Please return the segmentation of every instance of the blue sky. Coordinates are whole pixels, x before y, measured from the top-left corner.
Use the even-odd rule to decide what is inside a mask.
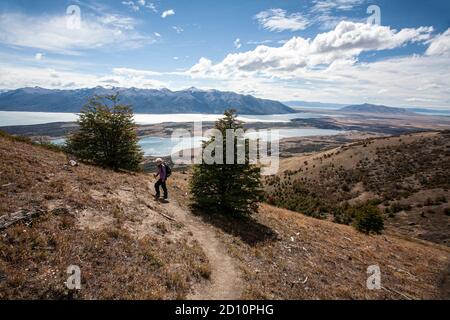
[[[29,1],[3,0],[0,4],[0,89],[11,89],[27,86],[39,86],[51,88],[72,88],[102,86],[181,89],[194,86],[204,89],[230,90],[278,100],[301,100],[346,103],[358,103],[367,102],[401,106],[450,107],[450,29],[450,2],[446,0],[417,1],[395,0],[282,0],[234,0],[220,1],[142,0],[126,1],[74,0],[70,1],[52,0]],[[380,25],[375,18],[368,24],[368,19],[375,11],[380,10]],[[368,8],[374,5],[378,6],[368,14]],[[79,24],[76,12],[80,10]]]

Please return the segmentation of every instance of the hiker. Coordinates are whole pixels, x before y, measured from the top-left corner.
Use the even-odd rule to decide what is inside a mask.
[[[157,158],[155,162],[156,162],[158,170],[158,173],[154,174],[155,178],[159,176],[158,180],[155,184],[156,195],[155,196],[158,200],[160,197],[160,187],[162,187],[164,194],[164,200],[168,200],[168,192],[167,188],[166,183],[168,176],[168,171],[170,171],[169,167],[167,166],[161,158]]]

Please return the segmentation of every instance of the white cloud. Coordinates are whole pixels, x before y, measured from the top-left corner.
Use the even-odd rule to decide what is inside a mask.
[[[169,9],[169,10],[164,11],[161,16],[163,18],[167,18],[165,17],[171,16],[175,14],[175,11],[173,9]]]
[[[122,1],[122,4],[128,7],[133,11],[137,12],[138,11],[142,8],[146,8],[149,9],[155,13],[159,12],[158,11],[155,4],[151,2],[147,3],[146,0],[138,0],[136,1]]]
[[[44,56],[44,54],[42,53],[36,53],[35,56],[35,60],[39,61],[43,60]]]
[[[141,70],[129,68],[113,68],[113,74],[116,75],[131,77],[142,77],[153,76],[157,76],[162,75],[160,74],[162,73],[149,70]]]
[[[268,44],[274,42],[271,40],[263,40],[259,41],[251,40],[246,42],[248,43],[246,44],[251,45],[255,45]]]
[[[98,16],[98,21],[103,24],[109,26],[115,27],[121,29],[129,30],[133,30],[135,28],[136,22],[133,18],[119,15],[115,14],[105,14],[99,17]]]
[[[133,11],[135,11],[135,12],[140,10],[140,9],[139,5],[135,3],[132,1],[123,1],[122,4],[128,7]]]
[[[8,66],[0,65],[0,87],[3,88],[13,89],[23,87],[36,86],[59,89],[64,88],[82,88],[100,86],[132,87],[141,88],[160,88],[167,87],[167,83],[153,78],[159,75],[158,73],[151,71],[122,68],[113,69],[110,74],[100,75],[88,74],[69,71],[56,70],[49,68],[26,67]]]
[[[430,41],[430,45],[426,52],[426,54],[431,56],[438,55],[449,55],[450,53],[450,28],[442,34],[439,35],[434,38]]]
[[[360,53],[394,49],[413,42],[430,43],[429,52],[433,52],[432,48],[442,48],[435,52],[446,52],[445,45],[435,45],[444,42],[445,34],[430,40],[433,29],[424,27],[395,30],[388,27],[349,22],[341,22],[334,30],[320,34],[311,40],[295,36],[279,48],[261,45],[251,51],[228,54],[222,61],[215,63],[204,57],[186,73],[199,82],[203,78],[208,86],[242,93],[247,92],[266,98],[282,100],[301,100],[346,103],[358,103],[367,102],[398,106],[418,105],[428,107],[450,106],[450,63],[447,55],[425,56],[414,55],[405,57],[389,58],[375,62],[358,62]]]
[[[327,13],[333,10],[337,10],[346,11],[354,9],[357,6],[362,4],[366,1],[364,0],[314,0],[313,3],[312,11],[315,12],[323,12]]]
[[[288,15],[286,11],[282,9],[270,9],[258,13],[255,18],[262,27],[270,31],[274,31],[279,32],[287,30],[293,31],[304,30],[309,26],[310,22],[306,17],[299,13],[293,13]]]
[[[181,27],[177,26],[172,26],[172,29],[176,31],[175,32],[179,34],[183,32],[185,30]]]
[[[390,27],[349,22],[341,22],[334,30],[317,35],[314,39],[305,39],[301,37],[293,37],[281,47],[272,47],[261,45],[252,51],[230,54],[221,62],[215,65],[207,59],[202,60],[190,70],[192,76],[214,75],[223,78],[245,73],[260,73],[268,76],[291,77],[292,73],[300,69],[308,69],[332,65],[338,63],[353,64],[362,52],[392,49],[402,46],[409,42],[425,41],[430,38],[432,28],[423,27],[415,29],[406,28],[399,31],[391,29]]]
[[[397,106],[450,107],[450,80],[447,76],[450,72],[450,65],[445,57],[413,56],[390,59],[371,63],[345,64],[335,64],[325,69],[304,69],[296,71],[290,78],[264,77],[257,74],[243,76],[238,79],[232,78],[207,78],[205,89],[212,88],[252,94],[262,98],[275,99],[282,101],[293,100],[319,101],[333,103],[354,104],[363,102]],[[202,58],[201,62],[207,66],[211,62]]]
[[[68,29],[65,16],[40,16],[34,17],[18,13],[4,13],[0,15],[0,43],[9,46],[35,48],[51,52],[75,55],[80,53],[80,51],[103,48],[115,44],[120,44],[120,49],[127,49],[139,47],[155,42],[152,38],[143,35],[133,30],[133,20],[114,15],[104,16],[97,18],[86,16],[83,18],[80,29],[74,30]]]
[[[148,3],[145,7],[149,9],[155,13],[159,12],[158,11],[156,5],[153,3]]]
[[[154,32],[154,35],[157,37],[161,37],[161,34],[157,32]]]
[[[238,37],[234,42],[234,47],[237,49],[241,48],[242,44],[240,39]]]

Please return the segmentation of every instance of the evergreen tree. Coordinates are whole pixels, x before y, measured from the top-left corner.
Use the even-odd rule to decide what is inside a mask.
[[[238,164],[238,157],[237,153],[238,145],[238,138],[233,136],[234,160],[233,164],[226,164],[226,150],[227,141],[226,130],[230,129],[234,130],[243,129],[243,123],[236,119],[236,114],[234,110],[229,110],[225,112],[224,117],[216,122],[215,129],[221,132],[223,139],[222,145],[223,159],[223,164],[206,164],[203,156],[202,163],[194,166],[193,175],[191,182],[191,191],[195,202],[197,206],[205,211],[222,213],[227,214],[248,215],[257,212],[258,208],[258,203],[262,195],[261,177],[260,168],[249,163],[249,145],[248,140],[245,140],[245,160],[242,164]],[[203,152],[208,145],[215,141],[215,136],[203,144]]]
[[[81,159],[105,167],[115,170],[122,169],[136,171],[139,169],[139,164],[142,160],[143,154],[138,144],[138,140],[136,132],[136,126],[133,119],[133,112],[130,106],[119,104],[118,94],[110,96],[94,96],[82,109],[77,122],[80,129],[69,137],[67,145],[69,152]]]
[[[355,216],[355,222],[354,222],[356,229],[364,233],[368,234],[373,233],[377,234],[381,234],[384,229],[384,220],[382,215],[377,206],[369,204],[361,205],[354,208],[354,211],[353,215]]]

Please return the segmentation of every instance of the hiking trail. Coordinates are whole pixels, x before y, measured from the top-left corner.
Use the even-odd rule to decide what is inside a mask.
[[[227,250],[217,237],[212,226],[209,226],[199,219],[179,206],[175,200],[172,200],[163,206],[170,215],[187,227],[202,248],[209,261],[211,269],[211,274],[210,281],[194,286],[194,292],[187,296],[188,300],[231,300],[240,299],[242,291],[242,280],[240,272],[232,257],[228,254]]]

